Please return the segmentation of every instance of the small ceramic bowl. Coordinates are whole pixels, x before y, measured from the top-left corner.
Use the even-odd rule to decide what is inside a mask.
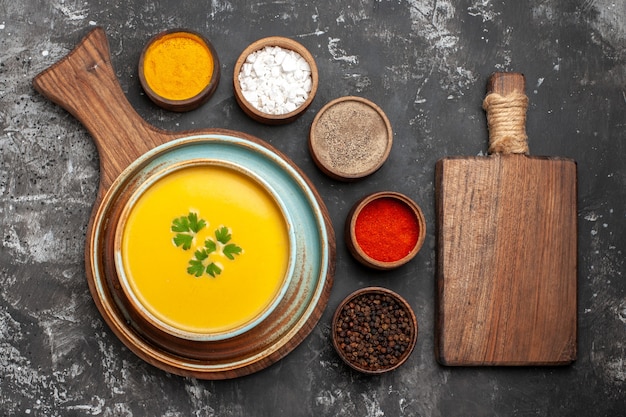
[[[193,136],[172,139],[138,157],[114,182],[96,211],[87,245],[89,250],[87,272],[97,305],[109,325],[126,346],[149,363],[176,374],[207,379],[224,379],[245,375],[265,368],[293,350],[311,331],[323,312],[329,296],[334,272],[335,252],[334,232],[324,205],[317,193],[292,162],[286,160],[261,140],[245,134],[223,130],[199,132]],[[192,322],[196,316],[179,317],[174,324],[169,318],[198,307],[204,310],[208,306],[194,301],[188,297],[202,297],[202,290],[192,288],[187,296],[175,296],[174,289],[184,289],[187,284],[171,283],[161,280],[165,304],[156,305],[158,293],[125,288],[124,278],[132,285],[139,284],[134,273],[125,277],[124,254],[130,247],[124,248],[123,237],[135,237],[137,233],[124,233],[126,226],[133,228],[134,219],[125,219],[127,208],[130,215],[144,203],[137,200],[151,193],[150,188],[163,178],[188,168],[193,170],[203,167],[229,171],[236,176],[248,177],[246,181],[264,195],[266,200],[275,200],[277,216],[284,216],[284,226],[267,222],[270,229],[277,227],[289,233],[289,244],[275,242],[270,252],[266,252],[266,239],[260,238],[255,228],[239,233],[245,225],[237,226],[235,222],[248,221],[255,216],[241,215],[228,219],[228,210],[212,221],[202,215],[197,218],[207,220],[206,226],[192,240],[192,246],[205,241],[205,237],[218,237],[214,231],[223,224],[234,229],[230,242],[242,246],[242,258],[216,260],[225,267],[214,278],[209,275],[191,276],[191,285],[219,284],[225,279],[240,277],[246,271],[231,269],[245,261],[243,257],[261,257],[254,264],[264,263],[263,270],[245,278],[266,283],[269,275],[265,263],[270,256],[287,257],[289,262],[284,280],[273,300],[261,297],[270,303],[261,314],[242,326],[230,320],[234,317],[225,310],[234,308],[238,316],[237,305],[263,290],[253,283],[254,291],[245,291],[245,296],[228,295],[224,286],[219,291],[226,301],[217,301],[212,305],[219,310],[224,309],[216,318],[229,320],[228,328],[200,328]],[[187,253],[172,242],[168,244],[186,267],[191,257],[200,260],[191,246]],[[229,206],[249,207],[251,193],[245,192],[232,198]],[[177,237],[167,231],[174,222],[167,219],[153,231],[168,234],[167,240]],[[190,207],[180,195],[176,203],[186,211]],[[155,252],[150,250],[151,256],[145,258],[153,267]],[[224,189],[224,193],[233,192],[241,189],[237,186]],[[163,277],[161,264],[154,275]],[[144,238],[152,233],[138,232]],[[194,204],[195,210],[207,211]],[[180,309],[169,302],[180,303]],[[154,213],[161,216],[159,208]]]
[[[274,125],[290,123],[300,116],[309,107],[313,100],[317,91],[318,85],[318,70],[314,59],[310,52],[301,44],[296,41],[285,37],[273,36],[260,39],[249,45],[241,54],[235,64],[233,80],[235,97],[237,102],[244,112],[253,119],[264,124]],[[310,90],[303,102],[294,109],[290,111],[286,110],[280,114],[275,114],[259,109],[260,105],[251,103],[244,95],[244,90],[239,76],[250,76],[249,70],[251,67],[244,66],[251,55],[267,47],[278,47],[284,50],[293,51],[302,57],[307,63],[310,70]],[[260,98],[257,103],[264,100]],[[276,79],[276,73],[273,78]]]
[[[343,361],[352,368],[365,374],[379,374],[393,370],[405,363],[415,347],[418,334],[418,324],[416,316],[407,301],[391,290],[379,287],[368,287],[353,292],[342,301],[334,313],[332,324],[332,339],[334,347]]]
[[[364,98],[351,96],[336,99],[326,104],[317,114],[312,123],[309,135],[309,150],[316,165],[326,174],[335,179],[343,181],[354,181],[370,175],[379,169],[387,159],[391,150],[393,139],[393,134],[390,122],[381,108],[374,103]]]
[[[208,101],[218,87],[220,76],[220,62],[216,51],[212,44],[202,35],[194,31],[183,29],[173,29],[159,33],[150,39],[141,53],[138,71],[140,83],[147,96],[157,105],[167,110],[181,112],[195,109]],[[179,54],[180,46],[175,44],[185,41],[191,53]],[[162,78],[166,81],[160,84],[155,81],[157,76]],[[182,87],[189,90],[191,94],[181,94]],[[159,55],[159,59],[151,60],[152,54]],[[189,60],[189,56],[194,56],[197,61]],[[204,65],[197,67],[199,61]]]
[[[426,237],[426,225],[424,216],[419,206],[407,196],[397,192],[384,191],[371,194],[358,201],[349,212],[345,225],[345,240],[351,254],[362,264],[375,269],[384,270],[393,269],[405,264],[415,257],[421,248]]]

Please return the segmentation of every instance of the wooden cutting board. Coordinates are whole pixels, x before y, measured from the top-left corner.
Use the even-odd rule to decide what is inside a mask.
[[[490,155],[473,157],[450,157],[439,160],[436,165],[437,259],[436,354],[440,364],[452,366],[477,365],[567,365],[577,358],[577,207],[576,162],[562,158],[529,156],[525,131],[527,101],[524,76],[517,73],[496,73],[490,78],[484,105],[489,123]]]
[[[203,379],[222,379],[238,377],[258,371],[276,362],[296,348],[310,333],[323,314],[332,287],[335,263],[335,235],[328,212],[320,195],[301,169],[278,150],[259,138],[240,132],[216,128],[205,128],[180,132],[161,130],[151,125],[139,116],[126,97],[120,85],[111,62],[110,48],[103,28],[97,27],[88,33],[70,53],[34,78],[33,85],[38,92],[71,113],[88,129],[97,147],[100,164],[100,184],[86,236],[85,257],[87,281],[96,306],[111,329],[128,348],[147,362],[175,374]],[[140,314],[127,310],[130,303],[123,304],[121,285],[116,271],[114,247],[115,228],[131,192],[145,186],[151,177],[141,175],[145,167],[164,172],[176,163],[183,167],[188,161],[203,160],[222,162],[219,151],[193,154],[188,149],[204,150],[202,145],[195,147],[201,140],[212,149],[210,143],[223,150],[227,143],[237,143],[241,162],[235,157],[226,161],[224,166],[247,164],[245,168],[269,184],[284,172],[293,184],[293,195],[302,195],[303,203],[296,207],[306,209],[289,219],[301,219],[308,214],[307,205],[311,205],[312,224],[320,235],[305,240],[302,236],[316,232],[305,228],[308,222],[302,221],[289,225],[302,261],[295,266],[285,298],[261,323],[235,337],[211,340],[193,340],[165,332],[137,320]],[[264,155],[267,165],[257,163],[256,155]],[[268,165],[275,175],[270,178],[262,169]],[[280,207],[292,208],[284,195]],[[311,248],[315,239],[319,239],[319,247]]]

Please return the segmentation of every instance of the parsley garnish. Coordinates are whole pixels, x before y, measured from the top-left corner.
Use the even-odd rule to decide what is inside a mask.
[[[191,212],[186,216],[182,216],[173,220],[171,228],[172,231],[177,233],[173,239],[174,244],[178,247],[182,247],[183,250],[187,250],[191,248],[195,235],[206,226],[206,221],[202,219],[198,219],[197,213]]]
[[[238,255],[242,252],[242,248],[234,244],[228,244],[223,248],[223,252],[224,254],[228,259],[232,260],[234,259],[234,255]]]
[[[193,241],[193,235],[181,233],[178,233],[173,239],[174,242],[177,247],[182,247],[183,250],[189,250]]]
[[[211,275],[213,277],[220,274],[223,271],[213,262],[209,264],[206,269],[207,274]]]
[[[193,259],[189,261],[189,268],[188,266],[187,271],[190,275],[194,275],[197,277],[201,277],[204,272],[204,265],[202,261],[197,259]]]
[[[215,233],[216,238],[220,243],[225,244],[231,239],[231,235],[227,227],[223,226],[222,227],[217,229]]]
[[[241,248],[235,244],[227,244],[231,239],[231,235],[227,227],[223,226],[216,230],[215,234],[217,241],[225,245],[222,250],[223,253],[228,259],[232,260],[234,259],[234,255],[238,255],[242,252],[242,248]]]
[[[211,260],[210,258],[212,254],[221,254],[229,260],[234,260],[236,255],[243,254],[243,249],[234,243],[228,243],[232,238],[229,228],[225,226],[221,226],[214,231],[215,240],[210,237],[204,240],[202,247],[197,248],[194,252],[193,258],[188,261],[187,273],[196,277],[200,277],[205,273],[213,277],[221,274],[223,266]],[[176,233],[173,239],[174,245],[188,251],[194,243],[194,239],[198,232],[209,225],[204,219],[199,219],[197,213],[191,212],[186,216],[175,218],[172,222],[171,231]]]
[[[208,252],[208,253],[212,253],[216,251],[217,250],[217,246],[215,242],[211,239],[206,239],[204,245]]]

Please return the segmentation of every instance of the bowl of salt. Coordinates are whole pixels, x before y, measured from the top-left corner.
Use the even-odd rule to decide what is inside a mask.
[[[312,103],[318,87],[318,70],[314,59],[310,52],[301,44],[296,41],[285,37],[273,36],[260,39],[249,45],[241,54],[235,64],[233,80],[236,101],[244,112],[253,119],[259,122],[272,125],[290,123],[300,116]]]

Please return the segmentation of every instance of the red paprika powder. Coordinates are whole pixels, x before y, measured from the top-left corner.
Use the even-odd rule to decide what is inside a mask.
[[[357,243],[364,253],[375,260],[383,262],[392,262],[400,260],[409,254],[416,245],[419,237],[420,227],[414,212],[407,204],[397,199],[389,197],[383,197],[371,201],[364,206],[356,219],[355,226],[355,235]]]

